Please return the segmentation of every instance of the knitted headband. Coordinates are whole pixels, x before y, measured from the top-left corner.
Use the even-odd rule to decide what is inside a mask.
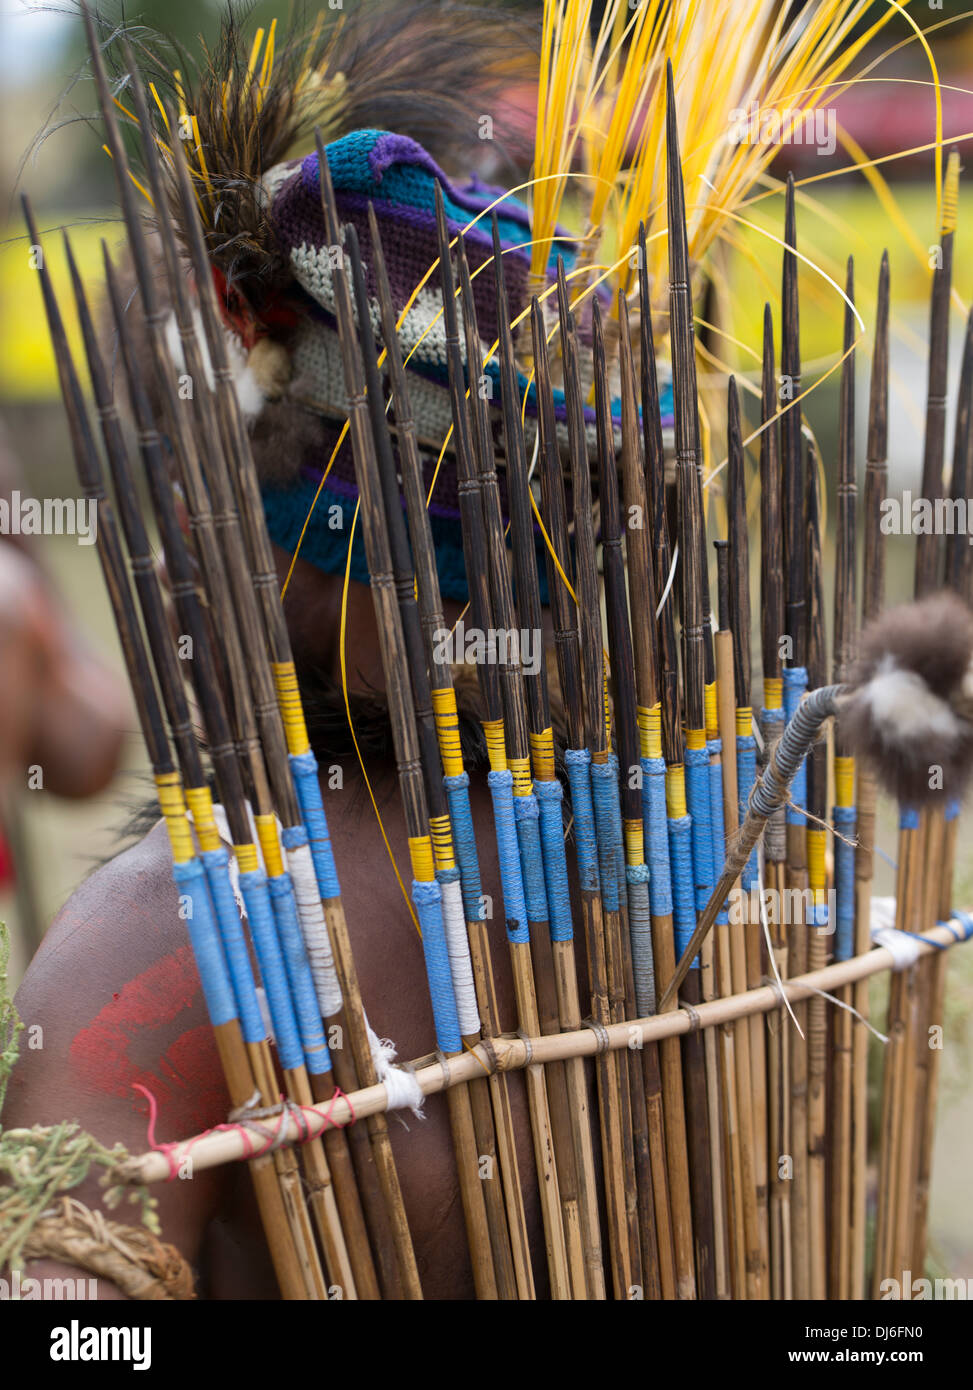
[[[276,167],[264,177],[271,222],[295,282],[262,313],[259,329],[228,297],[227,320],[249,353],[237,382],[249,408],[269,530],[274,543],[293,554],[313,503],[314,517],[301,542],[300,556],[329,573],[344,573],[357,490],[350,444],[346,438],[328,467],[347,412],[333,302],[332,273],[336,256],[327,239],[321,208],[316,154]],[[435,181],[441,184],[451,236],[460,234],[504,193],[473,179],[461,188],[451,183],[420,144],[405,136],[363,129],[334,142],[326,149],[341,217],[356,226],[364,254],[373,328],[379,330],[379,313],[369,261],[368,203],[375,206],[396,310],[400,313],[438,255],[434,205]],[[411,405],[424,451],[429,508],[443,595],[463,601],[467,596],[460,532],[455,460],[447,453],[436,467],[451,421],[438,271],[419,290],[399,330],[403,355],[409,359]],[[527,305],[530,225],[526,206],[509,196],[496,205],[512,312],[519,315]],[[489,216],[482,217],[464,233],[485,357],[497,335]],[[499,372],[495,358],[473,368],[481,389],[499,401]],[[350,577],[367,583],[368,574],[360,534],[356,534],[351,554]],[[559,253],[570,270],[576,256],[567,236],[553,250],[548,272],[553,275]],[[527,392],[528,445],[534,442],[534,391]],[[566,419],[563,392],[554,391],[559,424]],[[672,412],[668,386],[662,402],[664,416]],[[499,447],[503,439],[497,410],[495,432]],[[593,441],[593,411],[586,412]],[[539,563],[543,594],[547,582]],[[501,468],[501,500],[506,501]]]

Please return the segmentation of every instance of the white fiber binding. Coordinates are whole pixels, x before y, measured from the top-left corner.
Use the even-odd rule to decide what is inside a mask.
[[[309,845],[305,844],[286,851],[287,864],[293,884],[298,913],[319,1007],[323,1018],[328,1018],[339,1012],[342,1006],[342,996]]]
[[[307,953],[319,1008],[323,1019],[340,1012],[343,1000],[326,925],[310,848],[307,844],[285,851],[287,867],[291,877],[302,935]],[[235,858],[231,853],[229,868],[231,883],[243,918],[246,914],[239,886],[239,871]],[[228,845],[232,845],[227,819],[222,806],[215,804],[214,817],[221,837]],[[251,809],[248,803],[247,810],[253,842],[256,846],[260,865],[264,866]],[[278,836],[283,828],[277,821]]]
[[[328,936],[309,847],[305,845],[287,852],[287,862],[294,889],[302,931],[308,953],[319,1006],[324,1019],[335,1014],[342,1007],[342,996]],[[390,1109],[411,1109],[418,1118],[422,1118],[423,1092],[411,1073],[393,1064],[397,1051],[393,1040],[379,1038],[365,1016],[368,1040],[379,1081],[385,1086]],[[235,858],[231,853],[229,867],[231,883],[242,918],[247,919],[239,884],[239,871]],[[222,805],[214,803],[213,814],[221,838],[228,847],[232,846],[227,818]],[[269,1037],[273,1036],[264,989],[257,987],[258,1001]],[[262,868],[263,862],[256,836],[251,809],[248,803],[247,812]],[[479,1030],[478,1018],[471,1032]],[[472,990],[472,974],[470,970],[470,986]]]
[[[464,911],[461,886],[459,880],[442,883],[442,913],[461,1036],[470,1036],[481,1030]]]

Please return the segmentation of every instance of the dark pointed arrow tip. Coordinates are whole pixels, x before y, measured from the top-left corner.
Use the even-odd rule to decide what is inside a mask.
[[[494,257],[499,266],[502,256],[502,251],[498,219],[495,209],[491,214],[491,229]]]

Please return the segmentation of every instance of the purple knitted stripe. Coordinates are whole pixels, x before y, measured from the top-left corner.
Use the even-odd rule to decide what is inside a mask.
[[[315,236],[311,244],[322,246],[327,244],[320,201],[316,156],[307,156],[301,165],[297,178],[288,180],[277,192],[273,201],[274,224],[289,232],[289,224],[297,217],[300,224],[298,241],[285,238],[285,244],[291,246],[307,240],[307,231],[313,227]],[[390,136],[386,137],[419,151],[423,158],[387,160],[385,168],[399,162],[422,167],[439,179],[448,198],[473,213],[479,213],[505,191],[481,185],[475,196],[469,193],[460,196],[446,177],[420,147],[405,137]],[[413,227],[435,226],[435,218],[430,210],[383,199],[378,189],[366,194],[338,186],[334,191],[340,215],[346,207],[366,209],[368,201],[394,210],[395,218]],[[482,218],[466,236],[492,248],[492,239],[487,218]],[[496,209],[503,219],[517,222],[529,229],[523,210],[507,202]],[[447,207],[447,222],[452,234],[461,230],[460,224],[450,216]],[[502,244],[508,250],[519,243],[505,240]],[[526,260],[528,252],[519,252]],[[375,146],[369,158],[374,158]]]
[[[394,164],[401,163],[415,164],[426,168],[444,182],[444,176],[430,156],[409,137],[390,132],[379,135],[368,157],[368,161],[376,180],[380,181],[385,170]]]
[[[398,206],[378,202],[374,203],[385,255],[395,311],[400,313],[425,269],[438,259],[438,238],[433,218]],[[274,201],[274,216],[282,243],[291,249],[302,244],[326,245],[317,194],[312,201],[291,181]],[[491,343],[497,336],[494,275],[491,267],[476,275],[478,269],[492,260],[492,242],[477,236],[474,229],[464,240],[470,265],[480,336]],[[359,195],[337,195],[340,217],[355,226],[363,252],[367,291],[373,300],[377,294],[369,247],[370,239],[367,214],[368,199]],[[504,258],[505,277],[512,307],[519,315],[526,302],[529,262],[516,252]],[[441,287],[438,268],[426,283],[436,295]]]
[[[425,268],[439,259],[438,239],[434,222],[417,220],[405,255],[394,254],[402,245],[401,225],[403,221],[398,208],[375,203],[375,209],[386,259],[393,302],[398,313],[403,308]],[[464,239],[470,269],[480,338],[489,343],[497,338],[495,282],[492,266],[492,242],[480,240],[471,232]],[[367,200],[354,195],[343,200],[342,210],[346,220],[355,225],[366,259],[366,283],[369,295],[375,299],[377,292],[368,248],[370,243],[367,221]],[[505,278],[512,307],[519,313],[526,303],[529,262],[515,254],[504,258]],[[438,267],[426,284],[437,295],[441,292]],[[476,274],[482,265],[488,268]]]
[[[409,238],[409,259],[419,268],[422,259],[417,253],[418,246],[428,244],[434,251],[421,270],[438,258],[438,238],[435,219],[420,209],[403,209],[401,204],[390,204],[372,199],[383,236],[383,247],[397,239],[395,228],[405,223],[417,233]],[[493,250],[488,221],[484,220],[464,234],[464,243],[472,274],[483,262],[492,261]],[[513,251],[504,255],[505,278],[512,304],[522,295],[525,299],[529,262],[527,254],[522,251]],[[340,201],[344,220],[353,222],[356,226],[367,226],[368,199],[359,194],[347,194]],[[481,274],[474,279],[473,284],[479,316],[481,297],[486,305],[487,296],[480,284],[488,280],[489,298],[493,299],[495,291],[492,275]],[[447,221],[452,236],[463,230],[457,222]],[[413,291],[417,277],[413,271],[413,279],[403,300]],[[439,286],[438,270],[427,283]],[[501,245],[506,250],[517,244],[501,240]]]

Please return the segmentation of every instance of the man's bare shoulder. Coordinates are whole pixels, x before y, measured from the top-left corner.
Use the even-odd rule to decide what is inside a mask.
[[[160,1136],[175,1137],[219,1121],[225,1114],[226,1100],[200,985],[171,874],[171,860],[164,828],[160,823],[138,843],[98,869],[80,885],[53,922],[27,972],[15,1001],[26,1029],[3,1117],[7,1124],[40,1123],[78,1117],[101,1138],[144,1149],[146,1101],[136,1084],[150,1090],[158,1103]]]
[[[137,844],[101,867],[80,886],[51,925],[15,999],[25,1027],[3,1114],[4,1124],[28,1126],[72,1119],[107,1144],[122,1143],[133,1153],[147,1148],[148,1090],[157,1102],[156,1139],[181,1139],[224,1120],[230,1106],[172,873],[166,830],[160,823]],[[238,1187],[236,1172],[218,1169],[154,1188],[163,1235],[212,1280],[212,1219],[218,1210],[228,1211]],[[76,1193],[90,1205],[97,1206],[100,1194],[91,1178]],[[262,1273],[267,1260],[258,1247],[249,1264]],[[129,1220],[123,1209],[115,1219]]]
[[[120,952],[124,957],[156,955],[162,940],[186,935],[178,919],[176,890],[171,878],[171,859],[164,826],[160,821],[142,839],[100,866],[81,883],[52,922],[27,972],[22,990],[26,995],[63,976],[65,961],[83,958],[86,975],[106,970],[114,977]]]

